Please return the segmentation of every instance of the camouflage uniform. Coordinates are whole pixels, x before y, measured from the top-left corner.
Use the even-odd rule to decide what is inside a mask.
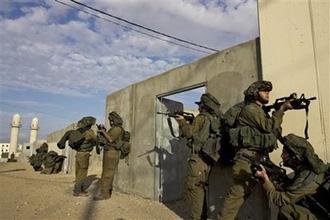
[[[92,117],[88,116],[90,117],[83,117],[78,123],[78,132],[79,130],[84,138],[84,139],[82,143],[76,150],[76,154],[75,159],[76,157],[75,170],[75,178],[74,195],[81,195],[81,193],[85,193],[83,184],[88,172],[89,162],[90,153],[93,149],[93,146],[97,145],[96,144],[96,136],[94,132],[91,128],[91,126],[95,124],[96,119]]]
[[[307,140],[294,134],[290,134],[283,139],[284,149],[293,156],[300,157],[304,163],[300,166],[296,167],[292,167],[294,170],[294,175],[292,183],[287,186],[284,191],[277,191],[271,181],[266,181],[263,186],[270,201],[279,207],[279,212],[278,219],[283,220],[294,220],[317,219],[308,209],[296,204],[300,200],[305,196],[308,195],[314,194],[319,186],[322,182],[327,167],[318,157],[314,152],[313,148]]]
[[[29,158],[31,166],[33,166],[34,170],[37,171],[42,171],[43,169],[42,165],[44,161],[48,151],[48,145],[47,143],[43,143],[40,147],[36,149],[36,155],[33,155]]]
[[[186,181],[186,197],[191,204],[191,208],[190,219],[201,219],[202,215],[205,196],[204,188],[208,181],[209,171],[209,166],[204,159],[200,156],[200,151],[205,144],[209,136],[210,132],[210,121],[211,113],[203,110],[200,114],[199,113],[190,125],[184,120],[178,120],[179,126],[183,136],[191,140],[190,145],[188,145],[191,149],[191,157],[189,158],[188,165]],[[219,102],[211,94],[207,93],[202,95],[200,102],[196,102],[196,104],[202,105],[210,109],[211,112],[218,114],[220,106]]]
[[[258,92],[262,90],[271,91],[272,87],[271,83],[266,81],[257,81],[249,86],[247,90],[244,92],[245,96],[246,105],[241,111],[236,122],[237,127],[233,131],[233,135],[229,138],[234,139],[230,142],[237,142],[238,148],[239,149],[234,159],[234,164],[232,168],[233,172],[233,183],[225,199],[218,218],[222,220],[234,220],[240,208],[243,204],[246,196],[252,192],[256,183],[252,176],[250,167],[252,162],[243,155],[247,155],[251,158],[258,160],[276,147],[276,137],[272,134],[276,131],[280,130],[280,127],[284,113],[282,110],[275,111],[271,118],[263,111],[262,106],[256,103]]]
[[[120,116],[115,112],[110,112],[108,118],[110,122],[111,127],[107,133],[110,138],[111,138],[112,142],[110,142],[101,136],[99,142],[101,142],[103,146],[104,151],[103,152],[103,157],[102,172],[100,186],[100,194],[93,199],[98,200],[108,199],[111,197],[113,185],[114,176],[118,166],[120,156],[120,152],[118,146],[118,142],[122,137],[124,133],[124,129],[122,127],[123,122]]]

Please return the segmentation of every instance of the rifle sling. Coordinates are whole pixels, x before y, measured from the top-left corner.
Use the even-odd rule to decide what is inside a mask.
[[[168,127],[169,125],[171,135],[176,138],[178,137],[176,136],[175,136],[172,124],[171,118],[169,117],[167,117]]]
[[[309,106],[309,101],[306,105],[305,109],[306,117],[305,129],[304,132],[306,140],[310,139],[309,138],[308,133],[308,124],[309,126],[308,121]]]

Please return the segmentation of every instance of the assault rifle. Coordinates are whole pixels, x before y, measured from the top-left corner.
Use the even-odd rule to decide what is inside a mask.
[[[157,112],[157,114],[165,115],[167,116],[167,120],[170,130],[172,136],[175,137],[176,137],[174,133],[173,127],[172,124],[171,117],[176,119],[177,115],[180,115],[184,117],[186,121],[187,121],[191,124],[193,121],[195,117],[194,116],[192,113],[190,113],[182,111],[177,111],[175,112],[165,112],[167,113],[161,112]]]
[[[305,133],[305,138],[308,139],[308,118],[309,106],[311,101],[316,100],[316,97],[314,97],[306,98],[304,94],[301,94],[300,98],[299,99],[296,93],[292,93],[290,96],[286,97],[279,98],[275,100],[275,101],[272,105],[264,106],[263,108],[266,113],[270,112],[272,108],[273,109],[278,110],[286,101],[290,101],[292,108],[296,110],[305,109],[306,117],[306,121],[304,133]]]
[[[99,154],[100,154],[102,147],[101,143],[99,142],[100,138],[100,134],[98,133],[97,133],[96,148],[96,153]],[[102,130],[106,131],[106,129],[104,125],[105,124],[96,124],[96,126],[98,130]]]
[[[299,99],[296,93],[293,93],[286,97],[277,98],[273,104],[272,105],[264,106],[264,110],[267,112],[268,112],[272,109],[278,110],[282,104],[283,105],[286,101],[290,101],[291,106],[292,104],[293,109],[299,110],[300,109],[308,109],[308,107],[310,103],[310,101],[315,100],[316,100],[316,97],[314,97],[306,98],[304,94],[301,95]]]
[[[289,183],[290,179],[286,174],[286,170],[276,165],[270,160],[269,156],[263,156],[260,160],[256,160],[252,157],[246,154],[243,154],[243,156],[251,161],[251,165],[250,168],[254,178],[259,182],[259,178],[255,176],[256,171],[261,171],[262,169],[260,165],[263,165],[270,179],[274,185],[276,189],[281,190]]]
[[[307,195],[297,203],[301,205],[310,210],[316,215],[317,219],[323,220],[324,219],[330,219],[330,206],[329,202],[330,190],[329,185],[330,187],[330,177],[328,176],[322,184],[318,188],[316,193],[311,195]]]
[[[190,113],[182,111],[177,111],[175,112],[165,112],[167,113],[161,112],[157,112],[157,114],[166,115],[166,116],[176,118],[178,114],[179,115],[180,115],[184,117],[186,121],[187,121],[191,124],[195,117],[194,116],[192,113]]]

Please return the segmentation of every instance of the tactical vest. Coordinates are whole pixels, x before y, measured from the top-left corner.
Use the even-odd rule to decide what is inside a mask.
[[[126,131],[121,127],[120,126],[121,131],[121,135],[114,141],[110,143],[102,136],[99,137],[99,144],[104,147],[103,148],[104,150],[108,150],[111,148],[112,148],[120,152],[120,159],[122,159],[126,158],[129,154],[131,149],[130,138],[130,132]],[[109,133],[110,133],[113,128],[110,128],[108,132]]]
[[[121,133],[119,137],[115,140],[110,143],[108,142],[106,138],[101,139],[103,146],[104,144],[103,149],[106,150],[110,150],[112,148],[117,150],[121,149],[120,148],[119,140],[121,140],[124,133],[124,129],[121,127],[120,126],[121,132]],[[107,131],[108,135],[116,128],[118,127],[112,127]]]
[[[254,127],[250,126],[243,126],[237,125],[237,120],[239,119],[241,112],[247,105],[241,104],[234,105],[238,107],[240,106],[241,109],[238,114],[235,121],[234,127],[230,128],[229,131],[229,143],[233,146],[238,149],[243,148],[247,148],[252,150],[266,152],[270,152],[277,148],[277,139],[274,133],[264,133],[262,132],[258,129]],[[266,118],[269,115],[265,115]]]

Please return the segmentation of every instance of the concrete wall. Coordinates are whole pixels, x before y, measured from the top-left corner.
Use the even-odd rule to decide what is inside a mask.
[[[258,73],[260,69],[258,62],[258,47],[254,40],[206,57],[193,63],[182,66],[128,87],[112,94],[107,97],[106,104],[106,119],[109,111],[116,111],[120,113],[124,120],[124,127],[131,132],[132,151],[129,160],[129,167],[121,160],[115,182],[117,189],[144,197],[158,200],[159,193],[159,165],[157,160],[158,156],[155,152],[147,153],[153,150],[156,144],[155,135],[156,102],[158,97],[176,91],[181,91],[185,89],[192,88],[197,85],[205,84],[208,92],[210,92],[218,98],[222,104],[222,110],[224,111],[237,102],[243,100],[243,90],[252,82],[258,80]],[[210,201],[214,205],[216,205],[216,212],[221,204],[227,188],[231,181],[229,169],[217,167],[214,172],[212,179],[214,181]],[[264,200],[260,196],[247,203],[240,215],[242,219],[247,216],[252,219],[267,219],[265,211],[261,211],[265,206]],[[148,160],[148,155],[153,161],[153,167]],[[109,123],[105,125],[109,128]],[[254,211],[258,208],[258,212]]]
[[[261,48],[263,75],[264,79],[272,81],[274,86],[274,90],[271,95],[273,100],[277,97],[281,97],[286,96],[292,92],[303,93],[307,96],[316,96],[318,100],[311,103],[309,117],[309,131],[310,141],[321,158],[328,162],[330,161],[329,136],[329,0],[258,0]],[[304,137],[305,117],[305,112],[301,110],[286,113],[283,125],[283,134],[294,133]],[[273,154],[275,160],[279,161],[280,150]]]

